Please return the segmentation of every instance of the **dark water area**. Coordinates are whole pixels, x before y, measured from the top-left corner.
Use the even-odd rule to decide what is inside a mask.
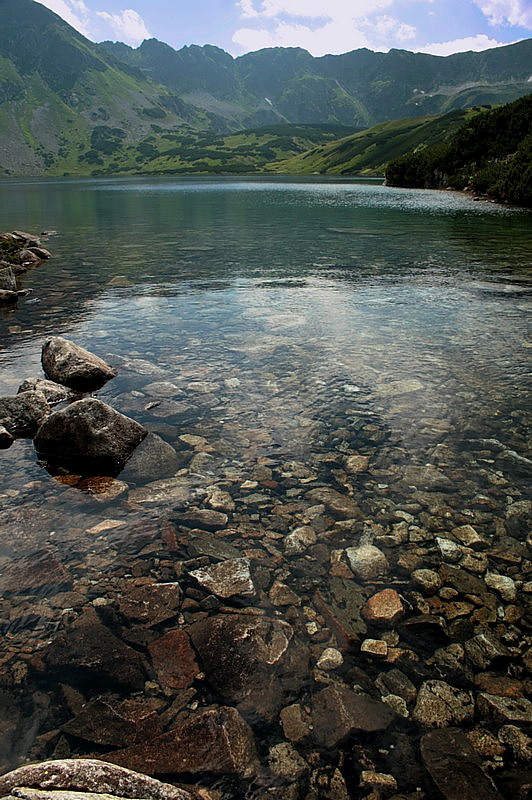
[[[94,755],[178,782],[208,786],[217,798],[433,798],[436,769],[427,752],[430,732],[460,728],[479,762],[471,782],[495,781],[499,798],[521,798],[530,749],[525,730],[531,721],[530,576],[530,318],[532,213],[474,200],[458,193],[391,189],[370,180],[133,179],[10,181],[0,183],[1,230],[58,231],[42,240],[54,258],[24,276],[22,286],[33,289],[13,311],[0,311],[0,395],[14,395],[23,379],[41,376],[40,351],[47,336],[62,335],[106,359],[119,375],[94,395],[141,423],[176,450],[174,467],[152,464],[143,475],[126,470],[101,493],[53,478],[39,462],[29,439],[0,452],[0,718],[0,768],[4,771],[31,760]],[[211,757],[177,758],[175,750],[196,752],[194,737],[204,724],[243,743],[240,759],[227,756],[216,737]],[[376,704],[359,709],[361,695]]]

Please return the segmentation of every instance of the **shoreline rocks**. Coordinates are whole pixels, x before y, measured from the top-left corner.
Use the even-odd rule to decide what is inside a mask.
[[[87,398],[71,403],[65,410],[54,412],[40,427],[35,437],[34,442],[37,452],[50,464],[70,466],[74,473],[80,469],[86,474],[118,475],[133,452],[147,434],[146,429],[138,423],[114,410],[110,406],[95,398]]]

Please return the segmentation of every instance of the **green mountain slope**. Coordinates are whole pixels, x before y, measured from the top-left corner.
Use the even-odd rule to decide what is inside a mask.
[[[346,137],[339,141],[325,144],[289,159],[268,165],[268,170],[293,174],[328,174],[347,175],[352,174],[375,175],[384,175],[386,164],[391,160],[412,150],[419,151],[447,140],[459,129],[464,122],[477,112],[473,110],[457,110],[441,116],[432,116],[381,123],[371,128]]]
[[[271,126],[220,136],[183,127],[173,131],[169,131],[156,124],[152,124],[150,134],[134,142],[128,141],[121,130],[99,125],[94,128],[91,135],[91,148],[78,156],[76,163],[59,160],[48,170],[48,174],[94,175],[139,174],[251,174],[262,172],[267,164],[304,152],[318,144],[335,141],[349,130],[341,126],[303,126],[291,125]]]
[[[439,188],[450,187],[460,189],[468,188],[508,202],[532,206],[532,93],[510,104],[475,115],[448,140],[438,146],[421,151],[414,151],[390,162],[386,170],[386,181],[391,185],[429,188]]]

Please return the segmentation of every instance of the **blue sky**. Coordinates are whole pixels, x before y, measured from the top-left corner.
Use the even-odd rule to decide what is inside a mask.
[[[461,51],[486,49],[532,36],[532,0],[191,0],[59,0],[38,0],[94,41],[119,40],[136,47],[143,39],[154,37],[179,48],[186,44],[215,44],[236,56],[250,51],[273,46],[301,46],[318,56],[327,53],[341,53],[361,47],[384,51],[394,47],[443,55]]]

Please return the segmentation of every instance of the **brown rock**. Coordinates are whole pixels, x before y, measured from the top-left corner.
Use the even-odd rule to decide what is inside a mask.
[[[119,608],[121,613],[131,622],[147,627],[151,627],[171,619],[177,615],[181,604],[181,591],[178,583],[158,584],[153,583],[132,588],[119,599]]]
[[[347,689],[331,686],[324,689],[314,696],[312,715],[314,730],[314,736],[319,744],[328,748],[333,748],[355,731],[368,732],[382,731],[389,727],[395,716],[393,712],[388,706],[365,695],[355,693]]]
[[[176,775],[181,773],[194,774],[200,773],[233,774],[248,777],[253,774],[256,757],[255,743],[251,729],[234,708],[226,707],[220,707],[212,709],[201,710],[174,729],[141,744],[105,756],[106,761],[153,775],[159,774]]]
[[[293,742],[300,742],[310,734],[312,729],[310,717],[300,704],[294,704],[281,709],[280,716],[281,723],[285,737]]]
[[[438,791],[445,800],[503,800],[492,783],[482,770],[479,757],[464,734],[458,729],[433,730],[421,738],[421,754],[424,765]]]
[[[412,713],[412,718],[424,726],[444,727],[454,724],[472,721],[474,712],[474,701],[471,693],[457,689],[442,681],[436,680],[430,680],[423,683],[419,690],[415,708]]]
[[[97,744],[124,747],[153,737],[161,732],[158,714],[142,698],[134,698],[119,702],[116,698],[103,696],[94,699],[86,703],[78,715],[61,727],[64,732]]]
[[[523,697],[519,698],[513,698],[500,696],[490,695],[486,693],[480,693],[477,700],[477,706],[480,713],[483,717],[493,719],[498,722],[529,725],[532,721],[532,702]]]
[[[68,586],[71,582],[70,574],[59,560],[53,548],[45,548],[15,561],[3,570],[0,576],[0,590],[4,593],[33,591],[47,586],[51,587]]]
[[[175,519],[179,524],[189,528],[197,528],[212,531],[218,530],[226,527],[228,520],[227,514],[209,509],[195,509],[176,515]]]
[[[189,632],[193,643],[199,655],[207,680],[226,702],[234,703],[243,711],[250,711],[269,721],[273,721],[282,707],[292,700],[308,673],[308,649],[294,639],[294,631],[288,623],[280,620],[239,614],[214,616],[196,623],[190,627]]]
[[[246,558],[236,558],[227,560],[217,564],[207,566],[190,572],[190,574],[199,584],[210,592],[225,599],[235,596],[249,597],[255,595],[256,590],[251,577],[250,568],[250,560]]]
[[[400,595],[394,589],[385,589],[369,598],[364,607],[362,613],[367,622],[379,626],[391,626],[398,622],[404,614],[404,607]]]
[[[115,636],[100,620],[93,609],[88,609],[73,624],[56,636],[44,654],[44,670],[48,676],[57,677],[75,687],[90,687],[93,692],[100,684],[108,690],[109,687],[126,690],[138,690],[143,689],[146,675],[146,665],[140,654]]]
[[[182,689],[190,686],[200,671],[188,635],[182,630],[176,628],[150,644],[149,649],[154,669],[156,673],[158,682],[164,687],[175,689]]]
[[[358,519],[362,518],[363,514],[355,500],[351,497],[340,493],[330,488],[317,488],[307,493],[306,497],[316,504],[323,504],[332,516],[338,519]]]

